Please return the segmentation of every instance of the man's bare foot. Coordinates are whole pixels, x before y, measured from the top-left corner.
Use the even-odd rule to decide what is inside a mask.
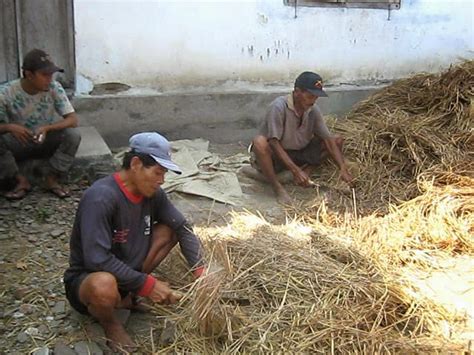
[[[268,182],[268,181],[263,174],[261,174],[258,170],[254,168],[250,165],[245,165],[240,168],[239,173],[241,173],[246,176],[258,181],[264,182]]]
[[[275,189],[275,193],[277,198],[277,202],[283,205],[291,205],[293,204],[293,200],[292,199],[287,192],[282,186],[281,188],[279,188]]]
[[[113,351],[122,354],[126,354],[134,352],[137,350],[137,346],[130,337],[120,322],[115,322],[113,323],[109,323],[106,325],[102,324],[104,329],[107,340],[107,346]]]
[[[246,176],[258,181],[265,182],[269,183],[268,182],[268,181],[262,173],[253,167],[249,165],[245,165],[240,168],[239,172]],[[287,170],[284,170],[276,175],[279,182],[283,184],[285,184],[291,182],[293,178],[293,176],[291,172]]]

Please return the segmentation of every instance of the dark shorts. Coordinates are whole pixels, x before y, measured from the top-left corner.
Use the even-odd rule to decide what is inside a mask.
[[[302,166],[307,164],[312,165],[318,165],[322,162],[323,142],[320,138],[314,137],[307,146],[300,150],[285,150],[294,163],[299,166]],[[280,172],[286,169],[286,166],[274,155],[272,155],[274,169],[276,173]],[[258,164],[254,153],[251,151],[251,165],[255,168],[259,170]]]
[[[79,295],[79,290],[81,285],[83,281],[90,273],[82,273],[72,277],[69,277],[67,281],[64,282],[65,287],[66,297],[72,307],[73,308],[80,313],[85,315],[89,314],[87,306],[83,304],[80,300]],[[129,291],[119,290],[119,292],[122,298],[126,297],[129,293]]]

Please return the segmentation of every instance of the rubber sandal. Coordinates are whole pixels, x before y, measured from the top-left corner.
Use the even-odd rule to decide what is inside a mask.
[[[52,187],[47,189],[47,190],[56,196],[60,198],[65,198],[70,196],[70,195],[69,191],[68,191],[63,188],[59,186],[56,186]]]
[[[15,188],[14,190],[6,192],[4,195],[4,197],[8,200],[12,201],[16,200],[20,200],[24,198],[31,190],[31,186],[30,188]]]

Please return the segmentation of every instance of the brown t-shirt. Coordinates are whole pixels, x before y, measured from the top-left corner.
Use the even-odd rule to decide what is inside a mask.
[[[322,139],[331,137],[331,134],[324,120],[321,112],[316,104],[305,112],[301,120],[297,115],[294,106],[292,93],[285,96],[281,96],[275,99],[270,105],[267,111],[265,118],[262,123],[259,131],[261,135],[265,136],[269,139],[274,138],[278,139],[285,150],[300,150],[307,146],[313,137],[316,136]]]

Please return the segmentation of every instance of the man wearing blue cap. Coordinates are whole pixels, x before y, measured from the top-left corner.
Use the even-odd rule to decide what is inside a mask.
[[[155,132],[143,132],[130,137],[130,151],[125,154],[121,170],[113,175],[100,179],[85,191],[77,211],[70,241],[70,265],[64,275],[66,295],[72,307],[81,313],[93,315],[103,327],[111,348],[132,351],[135,345],[114,313],[115,308],[132,308],[136,296],[148,297],[151,301],[166,304],[176,303],[180,296],[172,291],[167,283],[154,278],[151,273],[178,242],[182,252],[196,277],[200,276],[203,271],[201,244],[183,215],[174,207],[160,187],[164,182],[164,176],[168,170],[180,174],[181,170],[171,159],[171,148],[167,139]]]
[[[303,72],[296,79],[293,92],[289,95],[276,98],[270,105],[260,127],[259,133],[253,140],[251,148],[253,154],[252,167],[241,171],[252,177],[260,176],[260,171],[265,178],[272,186],[279,202],[283,204],[291,204],[292,200],[283,186],[278,179],[276,174],[286,169],[291,172],[295,183],[301,186],[307,187],[313,185],[309,175],[312,168],[320,164],[323,159],[328,155],[336,162],[340,169],[341,178],[351,186],[353,179],[345,163],[342,152],[343,139],[338,136],[332,135],[325,123],[320,110],[315,103],[318,97],[326,97],[327,95],[323,88],[321,75],[311,72]]]

